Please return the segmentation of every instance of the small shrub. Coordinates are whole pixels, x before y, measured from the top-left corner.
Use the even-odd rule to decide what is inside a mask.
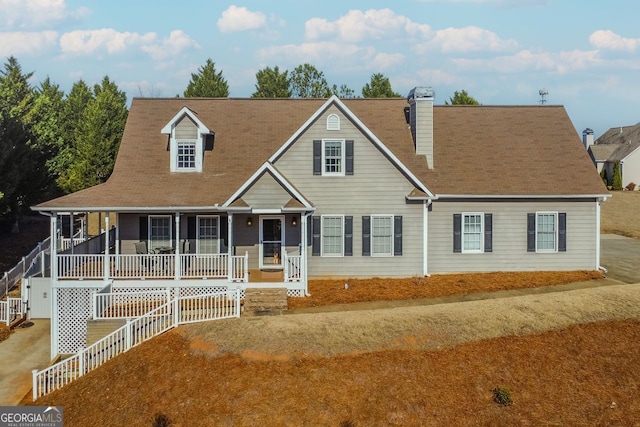
[[[417,276],[413,277],[413,284],[416,285],[423,285],[424,283],[424,277],[422,276]]]
[[[636,187],[636,184],[632,182],[630,182],[626,187],[625,186],[626,190],[630,191],[634,191]]]
[[[171,424],[169,418],[164,414],[156,414],[153,425],[153,427],[170,427]]]
[[[492,389],[493,395],[493,400],[497,403],[502,406],[509,406],[513,404],[511,392],[508,388],[501,386]]]
[[[614,191],[622,190],[623,186],[622,185],[622,177],[621,172],[620,163],[621,162],[617,161],[614,163],[612,175],[613,173],[612,182],[612,186]]]

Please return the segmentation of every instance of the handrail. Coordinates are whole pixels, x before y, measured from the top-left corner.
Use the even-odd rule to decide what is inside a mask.
[[[164,304],[132,320],[128,320],[126,324],[105,337],[74,355],[40,371],[32,370],[33,401],[60,388],[101,365],[112,358],[147,340],[152,338],[180,324],[221,319],[240,316],[240,289],[238,289],[197,296],[187,296],[171,299]]]

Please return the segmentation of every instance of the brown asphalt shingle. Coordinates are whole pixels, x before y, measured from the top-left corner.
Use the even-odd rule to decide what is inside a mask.
[[[38,209],[84,208],[105,209],[159,207],[212,207],[223,203],[326,102],[322,99],[149,99],[135,98],[132,103],[113,174],[106,183],[40,204]],[[403,109],[408,105],[405,99],[351,99],[342,101],[399,159],[432,193],[470,195],[594,195],[607,193],[564,108],[556,106],[434,106],[434,170],[428,170],[424,156],[416,156]],[[214,150],[205,152],[202,173],[171,173],[169,167],[168,136],[159,132],[185,106],[189,107],[205,125],[215,132]]]

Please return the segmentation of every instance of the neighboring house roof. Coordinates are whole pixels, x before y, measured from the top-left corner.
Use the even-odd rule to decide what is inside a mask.
[[[179,208],[183,210],[200,210],[221,208],[297,132],[304,134],[303,125],[328,102],[323,99],[273,99],[193,98],[149,99],[135,98],[132,103],[113,173],[106,183],[40,204],[35,208],[44,211],[76,208],[84,210],[122,210]],[[365,133],[370,132],[393,154],[395,164],[420,181],[425,189],[436,195],[505,196],[562,196],[607,194],[564,108],[560,106],[434,106],[434,169],[428,169],[425,156],[417,155],[403,109],[408,105],[406,99],[347,99],[342,102]],[[205,127],[215,133],[213,150],[204,152],[202,173],[171,173],[168,136],[160,132],[185,107]],[[417,188],[415,196],[429,194]]]
[[[597,162],[614,161],[620,161],[624,159],[640,147],[640,123],[633,126],[611,128],[596,140],[594,144],[589,147],[593,156]]]

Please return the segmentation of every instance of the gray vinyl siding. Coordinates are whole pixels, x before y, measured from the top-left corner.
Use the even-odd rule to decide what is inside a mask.
[[[335,107],[331,107],[275,162],[276,166],[315,207],[314,216],[331,215],[353,216],[353,255],[341,257],[311,256],[311,247],[308,248],[308,273],[310,277],[326,277],[330,276],[349,277],[405,277],[423,274],[423,204],[406,204],[405,196],[415,188],[386,157]],[[401,215],[403,219],[403,254],[399,256],[378,257],[372,256],[362,256],[362,216],[377,215]],[[354,176],[322,176],[313,174],[313,140],[342,139],[354,141]],[[341,131],[326,131],[326,117],[333,113],[340,117]]]
[[[176,124],[175,129],[175,139],[198,139],[198,132],[197,125],[187,116],[185,116]]]
[[[119,234],[120,254],[134,254],[136,253],[134,245],[135,242],[139,242],[139,214],[119,214]]]
[[[524,271],[545,270],[550,271],[573,270],[596,270],[596,228],[596,201],[572,201],[567,199],[554,201],[525,201],[483,202],[479,201],[457,202],[434,201],[429,215],[428,242],[428,269],[430,273],[509,271]],[[547,253],[527,252],[527,214],[541,211],[565,212],[567,216],[567,252]],[[493,231],[493,251],[489,253],[453,253],[453,214],[470,212],[492,213]]]
[[[281,208],[287,204],[291,198],[291,195],[285,190],[282,187],[269,173],[266,173],[255,182],[242,197],[244,201],[255,209]]]

